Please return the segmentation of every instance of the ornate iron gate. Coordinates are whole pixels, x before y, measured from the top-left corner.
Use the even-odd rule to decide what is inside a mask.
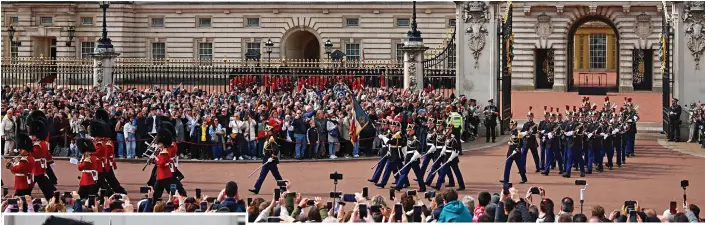
[[[554,82],[554,49],[536,49],[535,56],[535,84],[536,89],[552,89]]]
[[[662,125],[663,131],[668,131],[669,123],[669,114],[671,91],[670,67],[671,65],[671,41],[673,37],[673,34],[671,30],[669,18],[667,14],[667,10],[662,10],[662,31],[660,36],[659,47],[659,58],[661,62],[662,86],[662,93],[663,115],[663,121]]]
[[[500,45],[500,51],[502,60],[501,69],[502,72],[500,81],[497,86],[501,86],[501,100],[500,98],[501,113],[500,130],[502,135],[506,129],[508,129],[510,121],[512,117],[511,100],[511,93],[512,89],[511,80],[511,64],[514,56],[513,51],[513,42],[514,36],[512,32],[512,5],[511,1],[507,4],[507,8],[500,27],[500,32],[501,37],[498,42]]]
[[[652,90],[653,72],[653,50],[649,49],[635,49],[632,54],[633,66],[633,86],[634,90],[647,91]]]

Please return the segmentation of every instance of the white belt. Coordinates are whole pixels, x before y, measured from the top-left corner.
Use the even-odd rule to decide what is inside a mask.
[[[177,167],[178,167],[179,162],[178,161],[179,157],[177,156],[176,156],[172,158],[174,162],[174,166]]]
[[[80,172],[86,173],[90,173],[92,177],[94,180],[95,181],[99,180],[98,179],[98,172],[95,170],[83,170]]]
[[[27,174],[16,173],[15,176],[20,177],[26,177],[27,184],[32,184],[33,178],[32,176],[28,176]]]
[[[40,165],[42,169],[45,169],[46,167],[46,159],[40,158],[38,159],[34,159],[35,162],[40,162]]]
[[[15,176],[28,176],[26,174],[16,173]]]
[[[175,164],[171,163],[167,165],[169,166],[171,172],[173,172],[171,173],[175,172],[174,165]]]

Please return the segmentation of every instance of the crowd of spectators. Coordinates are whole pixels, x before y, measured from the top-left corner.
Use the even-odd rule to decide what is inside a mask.
[[[75,137],[86,135],[89,122],[97,108],[104,108],[112,115],[109,124],[114,130],[113,137],[117,158],[141,158],[162,121],[170,121],[176,129],[175,140],[182,158],[209,160],[244,160],[261,158],[266,125],[271,125],[282,151],[282,158],[310,159],[367,156],[376,154],[377,145],[375,123],[381,118],[390,118],[403,112],[411,120],[422,117],[446,118],[451,106],[457,106],[460,114],[472,104],[464,96],[444,95],[438,90],[425,89],[423,93],[416,93],[394,88],[364,88],[359,85],[351,87],[340,82],[325,87],[300,85],[296,88],[273,90],[264,86],[248,85],[235,86],[229,92],[210,92],[197,88],[189,90],[180,86],[169,90],[156,85],[145,89],[118,89],[109,92],[92,89],[71,89],[58,86],[45,88],[37,87],[4,87],[2,91],[2,133],[5,154],[14,148],[14,135],[27,128],[26,119],[30,111],[41,110],[49,117],[50,149],[54,155],[77,156],[78,152],[73,143]],[[352,137],[350,130],[352,115],[352,97],[356,98],[367,112],[372,123],[363,130],[358,137]]]
[[[488,192],[480,192],[476,199],[472,196],[460,196],[453,188],[434,192],[418,193],[410,191],[394,196],[391,200],[379,195],[375,196],[364,196],[360,193],[356,193],[352,196],[325,200],[319,197],[304,197],[287,186],[279,197],[271,199],[257,198],[250,200],[247,210],[249,222],[293,222],[356,223],[419,222],[426,223],[441,222],[548,222],[654,222],[704,222],[699,218],[700,212],[699,206],[684,203],[681,208],[670,208],[668,204],[660,208],[656,206],[649,208],[642,206],[637,202],[633,205],[625,205],[621,208],[610,212],[600,205],[594,205],[585,214],[576,212],[576,202],[570,197],[562,197],[558,207],[542,187],[534,187],[540,190],[539,194],[532,194],[531,190],[524,193],[515,188],[511,188],[492,194]]]

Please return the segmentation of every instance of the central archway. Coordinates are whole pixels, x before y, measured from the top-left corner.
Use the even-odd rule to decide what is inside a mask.
[[[597,15],[588,15],[576,20],[570,28],[566,38],[568,39],[567,52],[567,71],[566,75],[568,90],[571,91],[577,91],[577,87],[576,83],[581,81],[577,79],[584,79],[575,68],[575,38],[576,34],[581,27],[587,23],[597,21],[605,24],[613,30],[614,34],[614,47],[616,52],[614,62],[615,74],[608,73],[606,80],[600,80],[599,82],[607,85],[609,92],[619,92],[620,76],[619,64],[620,60],[620,33],[613,21],[603,16]],[[601,76],[591,78],[596,78],[601,79]],[[593,82],[592,80],[588,82]]]
[[[318,37],[313,33],[307,29],[303,28],[304,29],[297,29],[289,31],[284,37],[282,48],[283,54],[287,59],[321,59],[321,52],[320,41]]]

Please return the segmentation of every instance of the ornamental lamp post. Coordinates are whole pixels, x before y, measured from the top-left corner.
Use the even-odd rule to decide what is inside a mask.
[[[268,55],[268,61],[272,60],[271,59],[272,48],[274,44],[271,40],[271,38],[267,38],[269,39],[265,42],[265,50]]]
[[[12,26],[10,26],[7,30],[8,32],[11,45],[16,44],[14,45],[20,46],[21,44],[21,42],[13,40],[15,39],[15,37],[16,29]]]
[[[102,30],[102,35],[99,41],[97,48],[108,49],[112,49],[113,47],[111,41],[108,37],[107,30],[107,8],[108,10],[110,4],[109,1],[101,1],[99,4],[102,9],[103,13]]]
[[[327,39],[324,44],[326,54],[327,54],[329,60],[330,58],[330,53],[331,55],[333,45],[331,41],[329,40],[331,39]]]
[[[68,41],[66,42],[66,46],[69,47],[71,47],[73,39],[74,39],[75,35],[75,30],[74,26],[69,26],[67,30],[68,32]]]

